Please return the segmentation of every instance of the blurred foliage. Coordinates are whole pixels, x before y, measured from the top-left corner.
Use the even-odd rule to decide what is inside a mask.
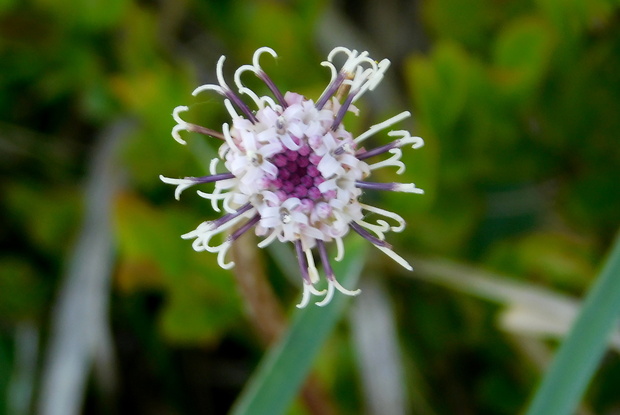
[[[117,255],[114,268],[111,319],[122,376],[118,413],[226,413],[263,351],[252,332],[231,273],[218,268],[214,255],[194,252],[180,235],[217,216],[206,202],[188,191],[178,204],[170,187],[161,183],[157,176],[200,176],[218,143],[184,132],[189,145],[183,148],[170,137],[172,108],[189,104],[188,119],[216,129],[227,118],[217,95],[190,96],[194,86],[214,80],[216,58],[227,54],[226,72],[250,61],[255,48],[272,46],[281,57],[260,63],[283,90],[294,90],[317,98],[330,76],[319,64],[327,52],[319,37],[340,45],[342,28],[320,26],[328,10],[356,12],[345,20],[370,41],[376,59],[387,46],[382,29],[370,23],[400,16],[410,26],[422,26],[429,39],[404,41],[388,77],[396,83],[397,96],[382,103],[379,112],[361,101],[364,118],[347,121],[355,133],[404,109],[398,102],[409,102],[424,149],[403,152],[407,170],[402,179],[426,190],[425,197],[397,194],[381,195],[380,206],[401,213],[409,224],[404,234],[389,236],[397,251],[414,260],[420,255],[457,259],[580,296],[591,281],[620,221],[620,195],[616,183],[620,173],[620,11],[614,0],[439,0],[390,2],[376,16],[369,1],[266,1],[0,0],[0,207],[0,415],[6,413],[9,369],[15,367],[15,328],[23,321],[34,321],[45,336],[67,259],[81,225],[83,181],[98,132],[116,120],[130,118],[139,125],[125,140],[119,164],[125,180],[114,206],[114,230]],[[534,363],[523,364],[518,346],[495,328],[497,307],[440,288],[398,278],[386,259],[372,252],[372,268],[380,271],[393,296],[411,389],[424,390],[433,413],[514,414],[523,406],[540,371]],[[319,376],[337,405],[348,413],[359,413],[364,405],[342,326],[318,363]],[[595,414],[620,407],[617,394],[604,379],[617,380],[620,361],[610,356],[588,397]],[[292,304],[299,293],[273,261],[266,261],[269,278],[284,305]],[[87,413],[98,413],[97,392],[88,389]],[[398,180],[392,170],[376,172],[381,180]],[[414,384],[413,366],[419,370],[425,385]],[[302,404],[296,404],[291,413],[306,413]],[[247,84],[260,90],[260,84],[248,78]],[[368,141],[385,142],[386,135]]]

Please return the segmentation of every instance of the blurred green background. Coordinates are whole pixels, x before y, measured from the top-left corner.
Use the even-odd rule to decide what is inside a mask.
[[[576,309],[575,304],[595,278],[620,222],[620,3],[614,0],[504,0],[350,1],[4,0],[0,2],[0,375],[0,414],[223,414],[229,410],[266,350],[230,271],[219,270],[213,254],[197,253],[179,236],[216,215],[207,202],[188,190],[179,203],[157,175],[176,177],[201,175],[218,142],[185,132],[189,146],[181,146],[170,137],[173,107],[190,105],[189,120],[217,130],[227,117],[218,95],[190,96],[196,85],[215,81],[215,64],[220,55],[227,55],[226,72],[251,61],[254,50],[264,45],[275,49],[280,58],[260,62],[282,91],[292,90],[317,99],[330,77],[320,63],[335,45],[369,51],[373,58],[393,61],[384,82],[360,104],[362,116],[348,124],[355,134],[403,110],[411,110],[414,118],[400,124],[426,140],[423,149],[403,151],[408,171],[399,179],[391,169],[379,172],[377,180],[415,182],[426,195],[366,195],[376,205],[403,215],[409,224],[404,232],[387,238],[417,270],[407,274],[373,251],[359,283],[364,292],[355,298],[316,358],[311,387],[323,393],[318,409],[306,398],[296,401],[287,414],[514,414],[523,409]],[[620,411],[620,341],[617,336],[580,409],[580,414],[611,414]],[[279,253],[260,251],[266,274],[287,316],[299,300],[301,279],[279,262]],[[72,402],[72,409],[50,401],[65,398]],[[388,142],[385,132],[374,138],[376,144]],[[546,300],[554,312],[544,313]]]

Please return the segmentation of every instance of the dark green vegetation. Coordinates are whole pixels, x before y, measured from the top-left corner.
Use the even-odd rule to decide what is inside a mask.
[[[425,138],[426,146],[403,152],[407,169],[401,180],[391,168],[378,172],[380,181],[416,182],[426,195],[365,194],[375,205],[402,214],[409,224],[404,232],[387,238],[417,270],[408,274],[372,248],[342,263],[343,273],[365,263],[359,283],[364,292],[345,306],[327,307],[324,322],[314,309],[295,315],[301,282],[288,249],[260,251],[261,264],[287,316],[296,323],[336,325],[332,333],[319,326],[314,341],[307,327],[294,325],[284,344],[300,345],[299,335],[311,342],[305,351],[315,351],[313,380],[287,412],[298,415],[336,408],[337,413],[374,413],[382,388],[391,385],[394,406],[376,413],[449,414],[515,414],[524,410],[586,291],[594,283],[620,225],[620,6],[613,0],[464,1],[449,0],[375,2],[253,1],[5,0],[0,2],[0,415],[35,413],[47,378],[46,359],[56,331],[51,323],[59,316],[70,275],[96,275],[104,281],[98,291],[77,290],[72,299],[109,300],[109,310],[97,315],[111,327],[102,331],[77,307],[68,334],[81,339],[81,324],[95,329],[97,346],[82,346],[114,368],[115,378],[106,377],[106,370],[92,370],[92,356],[86,359],[85,393],[73,396],[85,414],[172,414],[227,413],[265,355],[279,378],[259,370],[252,385],[285,395],[292,387],[274,388],[272,381],[295,381],[311,357],[265,348],[232,272],[219,269],[213,254],[197,253],[179,235],[218,215],[190,189],[178,203],[171,187],[159,182],[158,174],[174,177],[202,174],[219,141],[184,132],[189,146],[181,146],[170,137],[173,107],[190,105],[188,120],[217,130],[227,117],[219,95],[190,96],[195,86],[215,80],[215,61],[225,53],[227,71],[249,62],[256,47],[271,46],[280,59],[260,63],[281,88],[317,97],[330,77],[320,63],[334,45],[369,49],[373,58],[393,60],[384,83],[359,104],[364,118],[344,120],[355,133],[406,109],[412,110],[415,118],[397,125]],[[612,349],[607,352],[584,397],[579,413],[607,414],[620,409],[620,338],[617,332]],[[589,304],[591,321],[613,321],[614,306]],[[107,143],[114,143],[104,169],[93,170]],[[110,224],[88,212],[107,207],[112,211]],[[590,376],[576,363],[566,379]],[[387,143],[387,134],[378,134],[371,144]],[[262,93],[260,83],[248,77],[247,84]],[[592,329],[582,347],[596,343]],[[248,405],[253,392],[245,390],[243,405]],[[368,340],[364,330],[383,334]],[[352,241],[351,255],[361,249]],[[105,359],[107,349],[116,362]]]

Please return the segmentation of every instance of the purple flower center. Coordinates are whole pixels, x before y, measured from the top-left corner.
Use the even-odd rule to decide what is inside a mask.
[[[321,158],[312,152],[308,145],[304,145],[298,150],[286,150],[272,157],[272,162],[278,167],[277,178],[270,183],[274,190],[282,192],[285,198],[296,197],[303,201],[305,199],[316,203],[324,197],[323,193],[319,190],[318,186],[326,180],[318,170],[317,166]]]

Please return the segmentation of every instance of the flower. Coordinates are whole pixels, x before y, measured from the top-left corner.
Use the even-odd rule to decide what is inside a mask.
[[[174,109],[173,118],[177,123],[171,134],[180,144],[185,144],[179,133],[184,130],[204,134],[222,141],[217,158],[211,160],[209,176],[177,179],[160,176],[163,182],[177,186],[175,194],[177,200],[182,191],[193,185],[215,183],[213,192],[198,191],[199,195],[210,200],[215,211],[220,212],[220,204],[227,213],[218,219],[205,222],[181,237],[193,240],[194,250],[217,253],[218,264],[226,270],[235,264],[226,260],[226,254],[233,242],[252,227],[263,239],[258,245],[261,249],[277,239],[283,242],[292,242],[296,251],[304,286],[300,309],[308,304],[312,295],[325,296],[315,304],[323,306],[330,302],[336,290],[347,295],[357,295],[361,290],[349,290],[340,285],[333,273],[325,244],[334,241],[337,246],[337,262],[344,257],[343,237],[352,229],[405,268],[412,269],[405,260],[394,252],[385,240],[385,231],[401,232],[405,226],[404,219],[397,214],[360,202],[364,189],[424,193],[413,184],[369,182],[365,180],[373,170],[387,166],[396,166],[400,175],[405,169],[400,148],[408,144],[417,149],[425,143],[420,137],[413,137],[405,130],[390,131],[387,135],[396,138],[392,142],[368,151],[359,145],[369,137],[410,116],[406,111],[371,127],[361,135],[353,136],[342,123],[346,111],[359,112],[353,104],[366,92],[379,84],[390,63],[387,59],[377,62],[368,57],[368,52],[361,53],[341,47],[335,48],[322,64],[331,70],[331,82],[316,102],[297,93],[286,92],[284,96],[258,63],[263,53],[278,57],[272,49],[263,46],[254,53],[252,65],[242,66],[234,73],[235,91],[223,80],[224,55],[217,62],[218,85],[207,84],[197,88],[192,95],[211,90],[224,96],[224,104],[232,119],[231,123],[222,124],[222,132],[185,122],[180,115],[187,107],[181,106]],[[259,96],[241,83],[241,75],[247,71],[252,72],[267,85],[273,96]],[[319,290],[314,286],[320,279],[312,251],[313,247],[317,249],[327,281],[327,289]],[[218,245],[211,242],[214,237],[232,228],[236,229]],[[381,218],[372,223],[365,220],[364,212],[390,219],[395,225]],[[347,59],[339,71],[332,62],[337,55],[344,55]],[[366,160],[387,153],[392,154],[388,159],[369,164]],[[257,109],[253,111],[239,96],[247,94]],[[217,172],[221,161],[228,172]]]

